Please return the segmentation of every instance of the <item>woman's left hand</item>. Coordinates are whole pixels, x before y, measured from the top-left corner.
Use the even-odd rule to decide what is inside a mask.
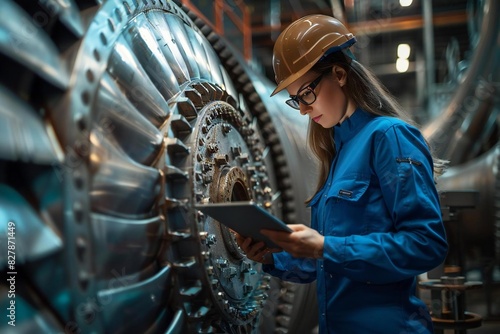
[[[323,253],[324,237],[315,230],[303,224],[291,224],[286,226],[291,228],[294,232],[290,233],[281,231],[271,230],[261,230],[261,233],[271,239],[274,243],[293,256],[299,258],[323,258]]]

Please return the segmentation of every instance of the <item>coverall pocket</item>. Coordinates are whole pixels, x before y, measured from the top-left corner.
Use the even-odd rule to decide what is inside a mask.
[[[370,178],[342,178],[344,179],[335,180],[332,185],[327,196],[335,198],[337,202],[343,202],[349,205],[361,205],[365,203],[365,199],[363,197],[370,183]]]

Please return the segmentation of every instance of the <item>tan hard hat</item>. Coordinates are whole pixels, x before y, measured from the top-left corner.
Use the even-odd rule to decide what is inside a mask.
[[[324,55],[347,48],[356,42],[355,38],[340,21],[330,16],[318,14],[304,16],[290,24],[279,36],[274,46],[273,53],[273,66],[277,88],[272,92],[272,96],[284,89],[308,71]]]

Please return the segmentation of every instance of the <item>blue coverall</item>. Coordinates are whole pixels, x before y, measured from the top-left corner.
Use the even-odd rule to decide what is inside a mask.
[[[274,265],[263,265],[265,271],[284,280],[305,283],[317,280],[320,333],[351,334],[378,333],[382,334],[433,333],[433,327],[426,304],[415,296],[416,276],[440,265],[446,257],[447,245],[438,196],[433,177],[433,161],[427,145],[419,130],[396,118],[372,115],[358,108],[353,114],[340,125],[334,126],[334,137],[337,154],[331,166],[329,177],[322,188],[311,201],[311,227],[325,236],[323,258],[319,260],[314,259],[294,258],[286,252],[273,253]]]

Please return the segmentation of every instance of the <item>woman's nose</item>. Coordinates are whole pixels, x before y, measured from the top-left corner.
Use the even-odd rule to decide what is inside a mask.
[[[301,103],[299,103],[299,111],[301,115],[306,115],[308,112],[309,106],[305,105]]]

